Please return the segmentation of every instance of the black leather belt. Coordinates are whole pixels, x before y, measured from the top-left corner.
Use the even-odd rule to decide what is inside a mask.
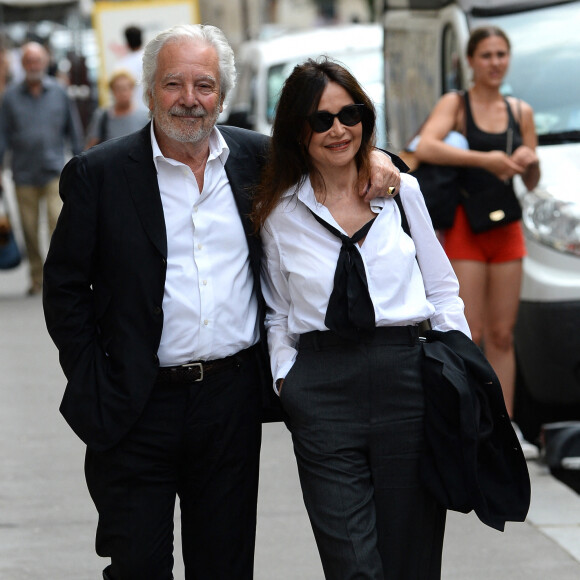
[[[180,365],[169,367],[160,367],[158,372],[157,383],[162,384],[187,384],[195,382],[199,382],[219,371],[241,366],[244,361],[249,358],[251,352],[254,347],[250,347],[234,355],[219,359],[204,361],[193,361]]]

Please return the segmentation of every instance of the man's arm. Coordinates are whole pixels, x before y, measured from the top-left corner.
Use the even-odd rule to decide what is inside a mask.
[[[9,147],[10,122],[11,116],[9,113],[10,104],[5,95],[3,102],[0,105],[0,171],[2,171],[3,167],[4,156]]]
[[[85,372],[91,367],[94,360],[94,346],[96,330],[92,287],[94,256],[97,232],[97,195],[85,175],[81,160],[73,158],[63,170],[60,183],[61,194],[64,203],[57,226],[53,234],[44,269],[43,302],[47,328],[58,349],[63,370],[69,381],[76,371]]]
[[[408,167],[398,156],[380,149],[374,149],[371,153],[371,174],[370,183],[360,191],[360,194],[367,202],[377,197],[383,197],[387,195],[396,195],[400,189],[400,172],[408,172]],[[395,189],[389,191],[391,187]]]

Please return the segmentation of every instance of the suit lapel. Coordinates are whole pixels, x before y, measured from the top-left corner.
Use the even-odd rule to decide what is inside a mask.
[[[139,134],[125,164],[124,169],[131,195],[143,226],[154,245],[163,256],[167,258],[167,238],[162,204],[153,157],[150,136],[150,123]],[[235,137],[226,131],[222,132],[228,145],[230,152],[225,168],[249,245],[252,261],[255,262],[256,254],[255,250],[260,241],[252,233],[253,226],[249,218],[252,204],[250,188],[259,177],[259,169],[255,159],[251,159],[246,149],[242,148]]]
[[[252,226],[248,216],[251,210],[251,196],[248,187],[256,182],[256,172],[255,165],[248,157],[247,153],[241,150],[236,140],[231,138],[229,134],[222,133],[228,145],[230,152],[228,159],[225,165],[225,169],[237,206],[244,229],[247,236],[251,234]]]
[[[153,157],[150,135],[150,123],[139,134],[139,138],[130,153],[124,169],[131,195],[144,228],[155,247],[166,259],[167,255],[167,240],[163,209]]]

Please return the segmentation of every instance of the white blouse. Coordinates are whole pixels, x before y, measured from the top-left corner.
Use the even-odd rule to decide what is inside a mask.
[[[398,204],[391,198],[377,198],[371,202],[371,209],[378,215],[359,249],[365,267],[369,291],[374,306],[376,327],[414,325],[429,318],[433,329],[443,331],[457,329],[471,336],[463,311],[463,303],[458,294],[459,285],[450,263],[433,230],[430,218],[416,179],[410,175],[402,174],[400,195],[413,239],[403,232]],[[288,191],[266,221],[261,233],[264,249],[262,276],[263,293],[267,304],[266,325],[274,381],[286,377],[296,358],[299,335],[314,330],[328,330],[324,323],[329,299],[333,289],[334,278],[341,242],[311,215],[311,210],[340,231],[346,234],[325,206],[317,202],[310,181],[306,180],[296,195],[293,189]]]

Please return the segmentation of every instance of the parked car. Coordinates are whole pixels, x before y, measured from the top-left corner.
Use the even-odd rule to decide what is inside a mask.
[[[470,30],[488,22],[504,29],[512,44],[511,65],[501,92],[526,100],[534,109],[542,177],[535,191],[528,192],[519,179],[514,180],[523,208],[523,224],[528,254],[523,263],[523,280],[519,313],[515,334],[518,374],[515,418],[528,440],[536,440],[542,424],[555,421],[580,420],[580,308],[580,37],[577,32],[580,26],[580,0],[387,0],[384,18],[385,40],[387,125],[390,142],[399,150],[413,136],[440,96],[448,90],[468,88],[469,72],[465,49]]]
[[[301,31],[288,32],[262,40],[249,41],[241,46],[236,56],[238,75],[237,85],[227,105],[225,120],[227,124],[250,128],[265,134],[270,134],[280,89],[296,64],[303,62],[307,59],[326,55],[339,61],[351,71],[372,99],[377,109],[378,145],[385,148],[386,141],[384,106],[383,30],[379,24],[355,24],[325,27]]]

